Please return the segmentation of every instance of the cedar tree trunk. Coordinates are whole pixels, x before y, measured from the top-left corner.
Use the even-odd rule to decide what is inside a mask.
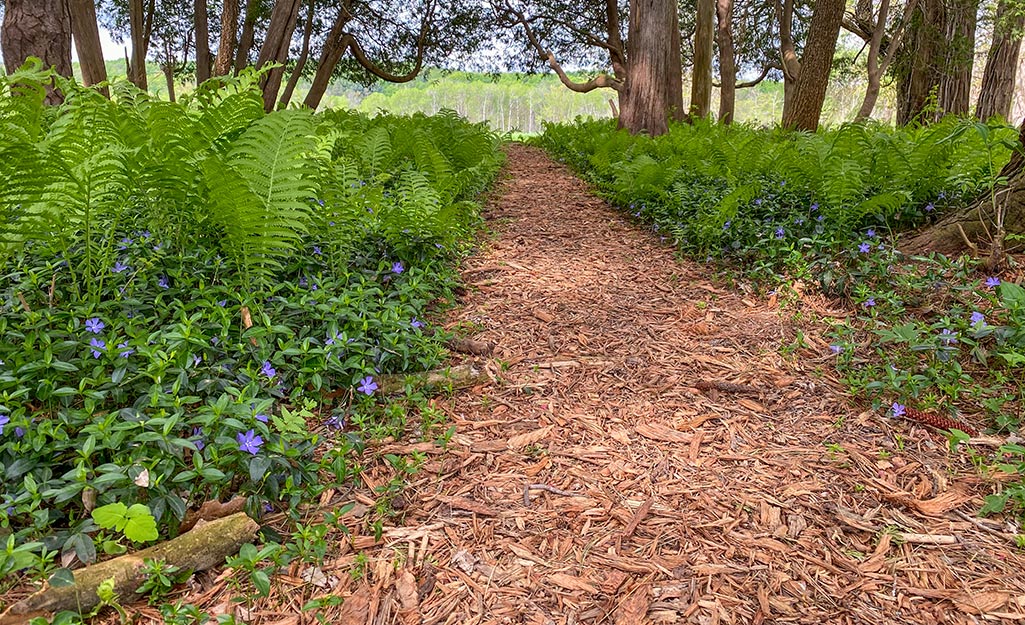
[[[719,119],[722,124],[730,124],[733,120],[735,109],[736,79],[736,66],[732,30],[733,5],[732,0],[717,0],[716,4],[717,22],[717,43],[719,51],[720,81],[720,96]]]
[[[173,63],[165,63],[161,65],[161,69],[164,75],[166,85],[168,92],[169,102],[176,102],[176,97],[174,79],[174,73],[175,69]]]
[[[967,115],[970,109],[971,82],[974,59],[975,38],[979,0],[947,0],[947,7],[945,27],[945,53],[944,67],[939,81],[937,119],[946,114]]]
[[[219,46],[213,69],[213,75],[218,76],[228,75],[231,71],[234,63],[234,57],[237,40],[237,33],[239,10],[239,0],[224,0],[222,8]]]
[[[108,80],[99,34],[94,0],[69,0],[73,39],[79,59],[84,85],[89,86]],[[109,90],[103,87],[102,92],[109,97]]]
[[[668,0],[634,0],[630,5],[627,50],[627,79],[620,93],[620,107],[619,126],[633,133],[645,132],[653,136],[667,133],[669,116],[682,114],[682,73],[676,1]]]
[[[297,84],[303,73],[309,54],[315,11],[315,0],[310,0],[308,7],[306,23],[304,28],[302,48],[293,71],[290,76],[280,100],[279,105],[283,108],[288,106]]]
[[[931,251],[952,255],[971,249],[980,253],[989,252],[988,269],[997,269],[1004,257],[1003,239],[997,219],[998,209],[1003,211],[1002,229],[1005,233],[1025,235],[1025,154],[1021,150],[1021,146],[1025,146],[1025,120],[1020,127],[1019,148],[998,175],[1006,180],[1006,184],[999,187],[993,197],[986,195],[966,210],[948,216],[917,234],[900,247],[906,252],[916,254]]]
[[[146,69],[147,41],[145,22],[145,10],[143,0],[129,0],[130,35],[132,46],[131,58],[129,65],[129,80],[143,91],[147,91],[147,73]]]
[[[265,39],[256,64],[257,69],[261,68],[268,63],[276,63],[280,65],[272,69],[262,80],[263,97],[266,111],[270,112],[274,108],[284,71],[284,64],[288,58],[291,40],[296,24],[301,0],[277,0],[273,8]]]
[[[209,79],[211,75],[211,54],[209,44],[209,32],[207,8],[207,0],[194,0],[194,14],[196,41],[196,79],[198,85]]]
[[[716,9],[716,0],[697,0],[697,7],[696,26],[693,41],[693,68],[691,98],[689,114],[694,117],[704,117],[709,114],[711,102],[712,82],[712,62],[713,58]]]
[[[940,80],[939,61],[942,57],[945,46],[943,38],[945,30],[945,9],[943,0],[920,0],[913,11],[908,34],[900,49],[898,66],[896,68],[897,82],[897,125],[906,125],[917,120],[923,122],[927,121],[923,115],[932,93],[938,87]]]
[[[6,0],[5,14],[0,33],[4,63],[8,73],[12,73],[21,67],[30,56],[39,57],[47,68],[53,67],[58,75],[68,77],[72,75],[71,53],[72,37],[71,17],[66,0]],[[52,104],[62,102],[63,96],[49,88],[46,101]]]
[[[817,130],[828,84],[833,58],[845,8],[845,0],[817,0],[810,24],[808,38],[802,56],[800,70],[789,115],[784,115],[782,125],[786,128],[811,131]]]
[[[332,76],[337,65],[348,46],[348,40],[344,32],[346,26],[353,17],[344,4],[340,9],[324,42],[315,75],[304,103],[308,107],[314,110],[318,107],[329,84]]]
[[[241,35],[235,60],[235,67],[236,73],[241,72],[248,64],[248,59],[255,41],[255,23],[257,19],[257,8],[256,4],[257,0],[246,0],[246,6]]]
[[[1013,0],[1001,0],[996,14],[996,26],[992,45],[988,53],[976,110],[976,117],[983,120],[996,116],[1006,118],[1010,115],[1020,52],[1022,41],[1022,30],[1025,26],[1025,6],[1015,11]]]

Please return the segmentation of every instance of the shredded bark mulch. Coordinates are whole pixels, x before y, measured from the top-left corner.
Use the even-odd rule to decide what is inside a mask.
[[[243,622],[284,624],[329,623],[417,624],[580,623],[962,623],[1025,620],[1025,553],[1015,547],[1009,525],[974,516],[997,478],[976,471],[964,454],[948,452],[946,439],[920,425],[857,409],[832,375],[831,354],[813,317],[844,314],[811,296],[785,309],[779,301],[740,294],[712,282],[705,266],[675,259],[672,248],[615,212],[566,169],[535,148],[512,145],[504,177],[485,212],[496,237],[463,270],[468,293],[449,321],[476,340],[495,345],[493,353],[455,358],[485,368],[492,382],[433,402],[457,429],[448,444],[384,442],[369,450],[375,459],[362,472],[367,487],[353,493],[330,493],[321,500],[327,510],[355,501],[347,517],[353,535],[334,535],[326,563],[320,567],[298,563],[277,580],[271,598],[239,604],[224,572],[182,598],[214,612],[234,612]],[[384,455],[417,454],[425,461],[401,495],[394,498],[378,539],[370,525],[382,488],[398,475]],[[308,600],[335,596],[345,603],[302,612]],[[135,613],[159,620],[152,607]]]

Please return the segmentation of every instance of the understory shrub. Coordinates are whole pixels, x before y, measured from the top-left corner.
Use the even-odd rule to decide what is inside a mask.
[[[475,197],[489,185],[501,162],[498,138],[483,126],[469,124],[450,112],[413,118],[291,109],[264,114],[255,71],[205,84],[176,103],[158,102],[126,83],[114,83],[112,99],[31,66],[0,81],[0,496],[0,576],[32,565],[42,570],[75,557],[84,562],[125,549],[121,535],[99,527],[93,511],[114,504],[147,506],[161,537],[174,535],[189,506],[241,493],[255,516],[266,504],[288,508],[315,497],[326,484],[352,479],[345,453],[361,442],[350,426],[370,413],[381,375],[420,371],[437,366],[443,357],[442,333],[430,329],[427,317],[453,286],[453,265],[478,221]],[[60,106],[44,106],[45,84],[54,78],[67,98]]]

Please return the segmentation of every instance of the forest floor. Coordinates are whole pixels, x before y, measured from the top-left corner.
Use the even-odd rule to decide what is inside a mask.
[[[993,484],[933,431],[868,410],[833,379],[832,356],[815,318],[846,315],[813,294],[788,304],[727,290],[699,263],[677,260],[672,249],[594,196],[583,182],[535,148],[512,144],[505,172],[484,213],[495,236],[462,269],[467,291],[449,325],[496,346],[492,356],[475,360],[492,381],[433,401],[456,429],[449,444],[382,442],[369,447],[364,489],[326,496],[321,503],[357,502],[347,516],[353,534],[332,547],[322,568],[296,566],[277,579],[272,597],[238,609],[243,622],[285,624],[316,623],[315,613],[299,611],[308,600],[336,594],[346,602],[320,611],[325,623],[558,623],[963,623],[1025,619],[1025,557],[999,523],[974,517]],[[385,454],[425,456],[377,538],[366,525],[380,487],[398,475]],[[232,595],[222,577],[186,599],[212,606]]]

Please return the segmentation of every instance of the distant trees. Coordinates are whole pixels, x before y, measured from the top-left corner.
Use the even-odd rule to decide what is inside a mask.
[[[1011,108],[1022,45],[1023,33],[1025,29],[1025,0],[1000,0],[995,14],[993,40],[988,54],[975,113],[978,118],[985,120],[994,116],[1009,117],[1011,113]]]

